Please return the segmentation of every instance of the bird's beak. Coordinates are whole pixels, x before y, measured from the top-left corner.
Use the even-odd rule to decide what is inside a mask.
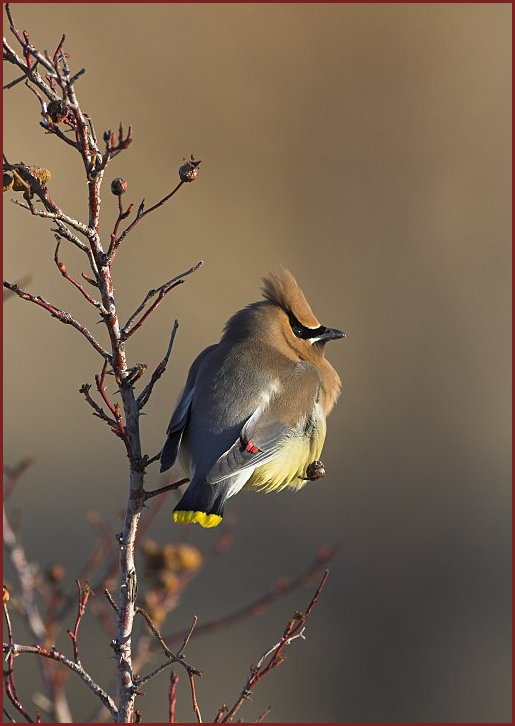
[[[346,337],[346,333],[337,329],[325,328],[324,332],[319,336],[319,340],[322,341],[327,342],[327,341]]]

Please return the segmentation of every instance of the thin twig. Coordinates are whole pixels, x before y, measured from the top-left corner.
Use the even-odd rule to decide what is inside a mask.
[[[61,652],[54,648],[50,650],[38,645],[31,645],[13,644],[12,646],[3,644],[4,653],[9,653],[10,646],[14,656],[22,654],[33,654],[56,661],[63,664],[71,671],[78,675],[82,681],[102,702],[108,709],[113,717],[117,716],[118,710],[110,697],[92,678],[79,663],[76,663],[65,657]]]
[[[164,357],[153,372],[149,382],[138,397],[137,402],[140,410],[144,407],[150,398],[155,384],[158,381],[165,371],[167,366],[174,342],[179,325],[177,319],[174,322],[168,347]]]
[[[147,625],[158,641],[164,653],[170,660],[165,664],[163,664],[163,668],[173,662],[179,663],[190,673],[194,676],[200,676],[201,672],[197,669],[191,666],[183,659],[182,652],[186,644],[186,642],[181,649],[180,654],[174,654],[168,647],[162,637],[160,632],[146,611],[140,607],[136,607],[135,612],[143,617]],[[108,601],[116,612],[119,612],[119,609],[108,589],[104,588],[104,593]],[[148,676],[138,680],[138,685],[148,681],[152,676]],[[160,667],[158,672],[163,669]]]
[[[137,213],[136,219],[130,224],[128,226],[115,241],[113,246],[113,250],[116,251],[125,238],[140,221],[146,216],[164,204],[175,195],[178,190],[183,186],[184,182],[180,181],[174,189],[155,204],[143,211],[143,202],[141,203]]]
[[[179,676],[175,674],[176,673],[171,669],[170,676],[170,685],[168,694],[169,714],[168,723],[175,723],[175,713],[177,697],[176,693],[179,680]]]
[[[263,722],[269,713],[271,712],[272,708],[271,706],[268,706],[258,717],[255,721],[257,723]]]
[[[110,418],[105,412],[94,400],[91,396],[89,392],[91,388],[91,384],[84,383],[78,391],[83,394],[87,403],[94,409],[94,415],[107,423],[112,429],[116,429],[117,423],[114,419]]]
[[[198,723],[202,723],[202,718],[197,698],[195,684],[193,675],[190,673],[188,673],[191,691],[192,703],[193,709]]]
[[[195,615],[192,623],[177,654],[178,657],[181,658],[188,644],[191,637],[196,626],[199,618]]]
[[[72,640],[73,647],[74,659],[77,664],[80,664],[78,649],[78,630],[83,617],[84,617],[86,606],[91,593],[91,589],[87,580],[83,591],[79,580],[77,578],[76,583],[78,591],[78,601],[77,614],[75,624],[73,631],[67,630],[68,634]]]
[[[317,557],[307,570],[299,576],[291,580],[282,577],[271,590],[242,608],[221,618],[198,626],[193,634],[194,638],[231,626],[251,617],[263,614],[275,601],[284,597],[300,587],[311,582],[320,571],[337,553],[337,549],[327,547],[321,549]],[[163,637],[169,645],[179,643],[188,631],[183,630]]]
[[[4,644],[4,652],[6,656],[5,660],[8,665],[3,669],[4,683],[6,694],[13,705],[28,722],[34,722],[33,720],[21,703],[17,694],[16,686],[14,678],[13,666],[14,662],[14,644],[12,626],[6,602],[4,597],[3,607],[5,620],[6,620],[8,637],[8,644]]]
[[[58,240],[54,255],[54,261],[61,275],[73,285],[83,296],[89,303],[99,310],[100,314],[104,316],[107,315],[107,312],[101,303],[93,298],[84,288],[80,283],[70,276],[64,263],[60,261],[58,256],[60,244],[60,240]]]
[[[183,478],[183,479],[155,490],[149,491],[145,491],[143,497],[145,502],[146,501],[151,498],[162,494],[168,491],[175,490],[182,485],[189,482],[189,478]]]
[[[129,216],[132,211],[134,205],[130,203],[126,210],[123,210],[122,199],[120,194],[118,197],[118,216],[114,226],[111,234],[110,243],[107,254],[110,259],[112,265],[117,249],[116,242],[120,223]]]
[[[47,301],[42,296],[35,296],[20,288],[17,284],[4,281],[3,286],[17,295],[22,299],[29,301],[47,310],[51,315],[64,324],[70,325],[83,335],[97,352],[103,357],[105,361],[111,362],[111,357],[107,351],[99,344],[87,328],[72,317],[70,313],[61,310]]]
[[[3,90],[8,90],[14,87],[19,83],[31,77],[39,62],[37,60],[33,67],[29,69],[21,76],[3,86]]]
[[[198,263],[188,270],[158,287],[158,288],[149,290],[143,301],[129,318],[121,331],[122,339],[125,340],[131,336],[143,323],[159,304],[165,295],[177,286],[184,282],[184,278],[197,270],[202,266],[203,262]],[[138,322],[133,324],[134,321],[145,308],[151,298],[157,295],[157,299],[152,304],[148,310],[144,313]]]
[[[284,661],[283,650],[295,640],[304,638],[305,623],[309,617],[328,578],[328,570],[326,570],[318,586],[316,591],[304,613],[295,613],[288,623],[281,639],[278,643],[264,653],[256,665],[251,667],[250,674],[238,698],[232,707],[223,718],[222,723],[232,722],[245,700],[249,698],[250,694],[260,680],[272,670],[280,665]]]
[[[9,722],[14,723],[16,723],[16,720],[10,715],[5,707],[3,707],[3,712]]]

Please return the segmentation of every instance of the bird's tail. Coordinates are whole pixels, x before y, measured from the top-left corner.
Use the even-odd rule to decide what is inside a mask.
[[[196,523],[206,528],[216,527],[222,521],[225,501],[227,498],[228,484],[223,482],[211,484],[204,479],[197,481],[194,477],[181,499],[174,509],[173,518],[175,522],[186,523]]]

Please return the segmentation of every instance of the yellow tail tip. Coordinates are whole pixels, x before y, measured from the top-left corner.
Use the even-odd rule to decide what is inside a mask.
[[[173,521],[180,523],[196,523],[205,528],[209,528],[217,526],[222,520],[221,516],[214,514],[209,514],[199,511],[179,511],[173,511]]]

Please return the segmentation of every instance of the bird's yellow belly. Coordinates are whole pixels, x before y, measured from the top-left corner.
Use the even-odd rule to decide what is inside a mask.
[[[286,487],[292,488],[297,490],[302,488],[306,482],[306,470],[310,463],[320,458],[325,438],[326,430],[325,421],[318,420],[315,428],[311,436],[300,436],[287,438],[273,458],[255,469],[246,486],[253,487],[263,491],[278,491]]]

